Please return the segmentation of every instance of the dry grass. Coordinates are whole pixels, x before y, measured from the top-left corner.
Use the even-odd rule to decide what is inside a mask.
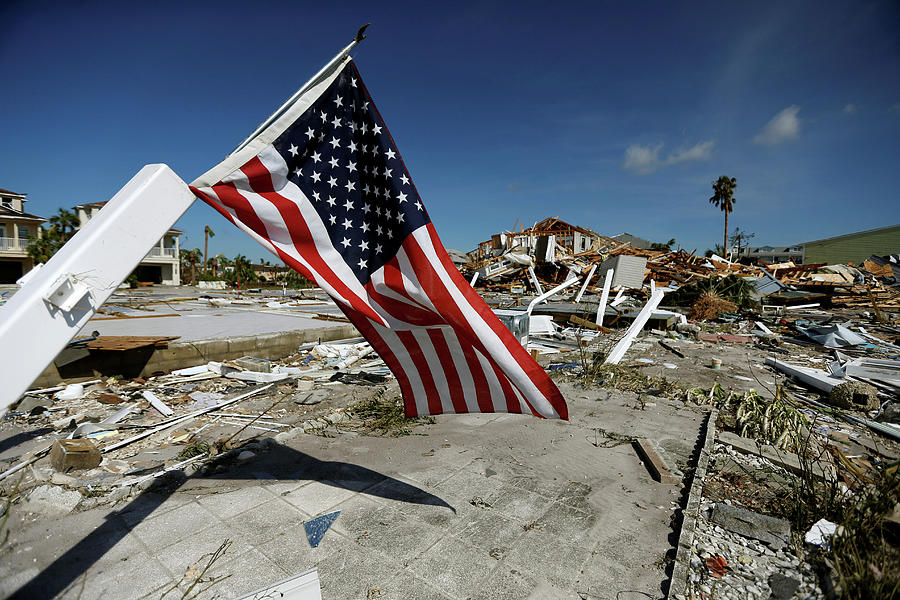
[[[714,291],[706,291],[701,294],[697,300],[692,304],[689,319],[694,320],[707,320],[717,318],[720,314],[725,313],[733,312],[737,310],[737,306],[732,302],[722,297]]]
[[[403,403],[400,397],[385,398],[382,390],[371,397],[351,405],[348,409],[349,414],[354,418],[353,422],[340,424],[340,428],[347,428],[370,435],[396,437],[410,435],[414,426],[421,423],[435,423],[434,419],[430,417],[420,418],[412,418],[406,417]]]

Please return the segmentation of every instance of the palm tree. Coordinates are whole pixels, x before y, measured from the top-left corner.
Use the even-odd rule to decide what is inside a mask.
[[[206,224],[204,231],[204,251],[203,258],[204,272],[206,272],[208,267],[207,259],[208,253],[208,239],[215,235],[212,229]]]
[[[46,262],[75,234],[80,224],[78,217],[74,212],[60,208],[57,214],[50,217],[49,222],[49,228],[43,231],[41,236],[31,239],[27,251],[36,263]]]
[[[227,258],[221,253],[210,259],[210,263],[212,267],[213,271],[213,276],[218,278],[218,271],[219,267],[223,267],[227,266],[228,262]]]
[[[191,273],[191,285],[196,285],[196,265],[200,258],[200,250],[196,248],[189,250],[182,249],[180,252],[180,259],[182,266],[182,270],[184,270],[185,266],[189,266]]]
[[[723,242],[723,246],[727,254],[728,242],[728,214],[733,211],[733,205],[737,202],[733,195],[737,185],[736,178],[721,175],[712,185],[714,192],[713,196],[709,198],[709,202],[722,210],[725,214],[725,225]]]

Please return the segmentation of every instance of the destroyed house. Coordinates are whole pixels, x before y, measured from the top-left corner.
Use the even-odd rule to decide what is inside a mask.
[[[518,246],[533,249],[537,246],[539,239],[554,236],[556,245],[571,254],[576,254],[590,249],[595,242],[600,240],[601,236],[589,229],[569,224],[555,217],[550,217],[537,223],[530,228],[517,233],[510,233],[512,243],[508,247]]]
[[[179,237],[183,232],[173,228],[168,231],[150,251],[139,264],[135,271],[139,281],[159,284],[176,286],[181,284],[180,273],[180,256]],[[79,229],[99,212],[106,202],[97,202],[78,205],[74,207],[79,223]]]
[[[25,194],[16,193],[5,189],[0,189],[0,283],[14,283],[23,275],[33,268],[33,261],[26,251],[31,238],[41,236],[41,224],[47,220],[41,217],[24,212]]]
[[[634,248],[641,249],[650,249],[653,244],[651,241],[635,236],[626,232],[611,237],[617,242],[628,243]]]

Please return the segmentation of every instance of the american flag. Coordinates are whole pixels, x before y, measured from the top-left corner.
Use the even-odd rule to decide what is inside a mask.
[[[192,191],[289,265],[325,290],[381,356],[399,381],[407,416],[476,412],[506,412],[567,419],[567,406],[554,383],[458,272],[443,247],[392,138],[373,103],[352,60],[348,57],[328,77],[313,87],[252,142],[193,183]]]

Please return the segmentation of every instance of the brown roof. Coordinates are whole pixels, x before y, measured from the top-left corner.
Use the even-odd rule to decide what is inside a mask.
[[[35,220],[41,222],[48,221],[45,218],[4,207],[0,205],[0,216],[17,218],[22,219],[31,220]]]
[[[574,230],[587,235],[595,236],[599,235],[588,229],[570,224],[561,220],[556,217],[549,217],[535,224],[532,228],[526,229],[521,233],[529,233],[550,232]]]
[[[23,197],[27,195],[25,194],[17,193],[12,191],[1,188],[0,189],[0,194],[5,194],[18,196],[22,196]]]

